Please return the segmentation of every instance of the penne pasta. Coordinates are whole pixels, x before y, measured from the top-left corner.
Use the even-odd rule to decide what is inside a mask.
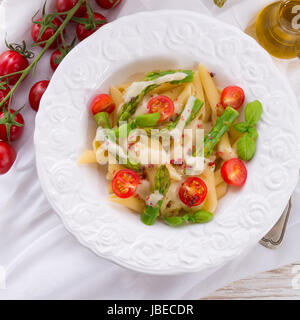
[[[216,189],[217,199],[219,200],[225,196],[228,190],[228,185],[224,182],[223,182],[217,186]]]
[[[144,211],[146,206],[145,207],[145,202],[139,199],[137,199],[134,197],[132,197],[124,199],[118,197],[114,195],[110,195],[108,199],[110,201],[119,204],[128,208],[138,213],[140,213]]]
[[[207,195],[202,208],[210,212],[214,213],[217,207],[218,200],[217,197],[215,182],[215,176],[213,170],[210,169],[212,168],[208,168],[202,173],[201,177],[205,182],[207,186]]]
[[[86,164],[97,163],[96,155],[94,151],[95,150],[87,150],[83,152],[78,160],[78,163],[81,164]]]
[[[226,195],[229,185],[242,186],[247,179],[247,170],[243,162],[237,156],[237,141],[242,135],[233,128],[239,115],[237,111],[242,105],[245,99],[243,90],[236,86],[229,86],[220,91],[210,73],[203,65],[199,65],[196,71],[180,69],[176,70],[154,71],[147,74],[135,74],[126,83],[111,86],[109,91],[110,97],[101,94],[97,99],[98,110],[107,110],[96,113],[94,117],[97,124],[97,131],[93,144],[93,150],[87,150],[80,155],[78,163],[96,163],[107,166],[107,190],[110,195],[108,200],[141,214],[141,221],[147,225],[152,225],[158,217],[170,226],[209,222],[218,208],[218,201]],[[263,111],[256,100],[247,110],[249,121],[253,115],[255,120]],[[247,141],[242,141],[245,145],[244,158],[253,156],[247,146]],[[118,123],[118,119],[127,122],[127,128]],[[112,113],[112,100],[116,106]],[[251,148],[251,141],[245,137]],[[229,108],[228,103],[235,104]],[[242,152],[239,147],[240,158]],[[256,133],[253,127],[252,133]]]

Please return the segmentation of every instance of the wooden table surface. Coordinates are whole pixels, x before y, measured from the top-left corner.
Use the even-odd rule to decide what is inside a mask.
[[[286,299],[295,300],[300,300],[300,262],[299,262],[274,270],[263,273],[244,279],[237,281],[218,290],[203,300],[213,300],[211,299],[220,300],[239,300],[243,299],[258,300],[279,299],[288,300]]]

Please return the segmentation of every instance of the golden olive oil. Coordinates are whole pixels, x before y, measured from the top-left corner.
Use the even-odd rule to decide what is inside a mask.
[[[277,1],[264,8],[258,15],[256,21],[253,25],[255,32],[256,38],[260,45],[266,49],[269,53],[275,57],[283,59],[291,59],[296,57],[300,57],[300,0],[294,0],[292,1]],[[251,26],[248,30],[245,31],[250,33]]]

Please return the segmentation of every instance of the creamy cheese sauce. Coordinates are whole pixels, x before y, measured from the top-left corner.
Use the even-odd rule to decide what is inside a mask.
[[[177,72],[172,74],[168,74],[153,80],[145,81],[134,82],[127,88],[125,93],[124,98],[125,103],[127,103],[133,98],[137,96],[147,87],[154,84],[159,85],[164,83],[173,81],[178,80],[182,80],[187,77],[187,74],[186,74],[182,72]]]
[[[146,198],[146,204],[153,207],[157,206],[157,205],[160,200],[163,200],[164,196],[161,194],[160,194],[158,190],[155,190],[151,195]]]
[[[136,193],[141,199],[145,200],[147,197],[151,192],[151,186],[149,181],[147,180],[141,180],[141,181],[137,188]]]
[[[118,155],[120,159],[124,159],[124,160],[128,158],[127,154],[124,151],[118,144],[108,139],[107,134],[106,136],[106,131],[104,128],[100,127],[98,127],[96,133],[96,141],[102,142],[101,143],[101,147],[99,148],[99,152],[102,152],[107,150],[110,153],[114,155]],[[97,155],[98,149],[96,153],[96,157],[97,159]]]

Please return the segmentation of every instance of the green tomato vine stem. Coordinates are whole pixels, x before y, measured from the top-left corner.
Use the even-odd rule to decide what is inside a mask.
[[[0,108],[2,107],[7,100],[11,99],[12,96],[22,81],[23,81],[33,68],[35,68],[37,64],[48,49],[51,45],[63,31],[68,23],[72,18],[76,12],[79,8],[86,0],[79,0],[77,4],[70,10],[65,13],[66,17],[63,22],[58,28],[51,38],[47,41],[45,46],[40,53],[33,61],[28,67],[21,72],[14,73],[3,76],[3,78],[8,78],[13,75],[17,74],[22,73],[21,76],[14,86],[12,87],[10,91],[7,95],[0,103]],[[8,108],[9,110],[10,108],[10,104]]]

